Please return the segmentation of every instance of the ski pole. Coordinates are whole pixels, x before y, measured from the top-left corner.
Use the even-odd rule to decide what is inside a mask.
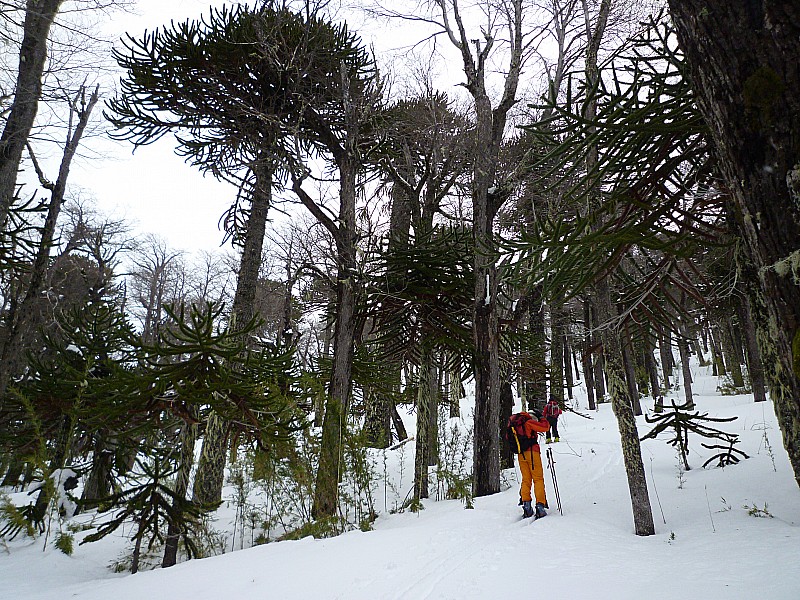
[[[563,512],[561,504],[560,497],[555,469],[555,461],[552,452],[552,448],[548,448],[547,451],[548,464],[550,468],[555,492],[557,505],[560,514],[563,515]]]

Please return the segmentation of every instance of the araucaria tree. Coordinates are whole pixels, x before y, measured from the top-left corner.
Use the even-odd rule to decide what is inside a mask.
[[[315,513],[322,516],[335,515],[344,416],[350,393],[355,319],[356,195],[367,117],[377,92],[375,63],[358,38],[343,24],[335,24],[306,5],[307,10],[294,12],[279,1],[265,1],[254,7],[212,10],[208,19],[171,26],[146,35],[141,41],[129,37],[126,49],[115,54],[128,76],[123,82],[123,93],[109,104],[111,121],[120,129],[120,136],[142,146],[172,131],[179,133],[180,151],[193,164],[213,175],[239,183],[248,208],[233,205],[226,222],[235,241],[242,240],[242,258],[233,310],[234,322],[248,322],[252,314],[271,190],[291,174],[293,188],[302,202],[335,240],[338,265],[333,369],[325,418]],[[339,209],[332,217],[326,208],[318,206],[302,186],[310,171],[304,164],[310,156],[330,158],[339,174]],[[225,426],[212,418],[204,445],[213,435],[212,478],[201,501],[217,500],[221,491],[225,441]]]

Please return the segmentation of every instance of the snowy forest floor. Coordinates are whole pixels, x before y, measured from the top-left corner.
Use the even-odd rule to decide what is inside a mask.
[[[353,531],[334,538],[276,542],[134,575],[113,572],[110,565],[129,549],[129,529],[92,544],[76,545],[72,557],[63,554],[41,538],[0,542],[0,579],[3,598],[19,600],[105,600],[257,598],[329,600],[547,598],[574,600],[675,599],[734,600],[738,599],[797,600],[800,594],[800,493],[785,452],[771,402],[755,404],[751,395],[721,396],[709,367],[696,367],[693,387],[697,410],[712,417],[739,417],[714,427],[740,436],[738,447],[751,457],[727,468],[701,467],[716,452],[702,447],[703,438],[689,434],[689,471],[683,471],[667,434],[641,444],[656,532],[655,536],[636,537],[616,421],[608,403],[589,414],[581,385],[576,388],[576,407],[592,419],[565,412],[558,423],[562,441],[542,448],[553,448],[563,515],[557,511],[550,471],[544,472],[550,509],[548,517],[536,521],[519,519],[517,469],[504,471],[502,493],[477,499],[471,511],[459,500],[425,501],[423,511],[392,514],[385,507],[397,506],[410,487],[413,474],[413,443],[380,456],[394,481],[392,486],[376,485],[376,507],[380,513],[371,532]],[[213,527],[230,535],[233,529],[233,507],[223,503]],[[637,420],[640,436],[652,428],[641,416]],[[471,398],[462,403],[463,419],[470,419]],[[664,400],[682,403],[682,388]],[[24,493],[11,495],[17,503],[26,503],[29,498]],[[380,495],[391,488],[399,492],[390,498]],[[413,420],[409,417],[409,433],[413,435]]]

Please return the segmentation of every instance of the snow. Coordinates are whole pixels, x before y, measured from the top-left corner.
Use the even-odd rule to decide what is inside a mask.
[[[519,474],[514,470],[503,472],[503,492],[476,500],[471,511],[460,500],[426,501],[423,512],[388,514],[396,498],[380,498],[375,504],[382,512],[370,532],[353,531],[335,538],[277,542],[134,575],[112,573],[107,565],[128,549],[126,533],[75,548],[74,556],[65,556],[49,545],[44,553],[42,539],[0,543],[0,576],[4,597],[19,600],[60,600],[65,598],[131,600],[150,598],[206,600],[242,598],[376,600],[468,599],[542,597],[570,600],[653,600],[681,598],[711,600],[796,600],[800,594],[800,493],[784,450],[771,402],[755,404],[751,395],[721,396],[707,368],[697,368],[694,385],[697,409],[714,417],[738,416],[737,420],[718,427],[741,436],[739,447],[751,457],[730,467],[702,469],[701,464],[715,452],[701,447],[701,438],[689,436],[691,471],[681,472],[674,449],[663,439],[644,441],[642,449],[656,531],[654,536],[636,537],[616,422],[608,403],[589,414],[582,391],[576,388],[578,409],[592,420],[567,412],[558,421],[562,441],[542,448],[552,448],[564,515],[558,513],[550,471],[545,472],[550,514],[539,521],[523,520],[517,503]],[[402,459],[405,475],[400,487],[401,497],[410,489],[413,470],[413,443],[386,451],[387,464],[396,473]],[[642,436],[649,428],[643,417],[636,418]],[[462,414],[469,415],[469,401],[465,399]],[[224,510],[216,526],[225,526]]]

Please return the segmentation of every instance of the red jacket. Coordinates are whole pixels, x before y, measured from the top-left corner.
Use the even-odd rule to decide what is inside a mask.
[[[534,432],[541,433],[547,432],[550,428],[550,423],[543,417],[537,421],[532,418],[524,423],[525,430],[529,437],[537,439],[539,437],[534,435]],[[539,444],[537,443],[532,446],[534,451],[538,452],[540,451]]]
[[[548,402],[545,407],[543,413],[544,418],[550,417],[554,417],[556,418],[562,414],[562,410],[558,406],[557,402]]]

